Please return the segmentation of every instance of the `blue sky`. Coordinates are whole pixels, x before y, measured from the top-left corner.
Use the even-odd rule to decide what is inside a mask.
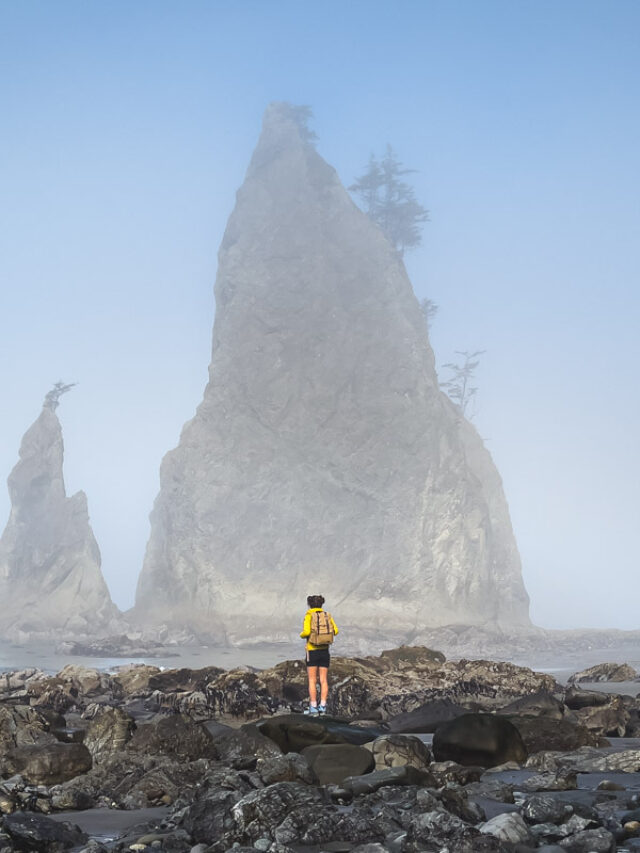
[[[0,0],[0,379],[3,389],[0,425],[0,479],[5,480],[16,461],[20,437],[38,414],[43,396],[57,379],[79,383],[58,408],[65,434],[67,491],[85,489],[109,587],[120,607],[130,606],[149,530],[148,515],[158,488],[158,465],[201,399],[209,363],[217,248],[270,100],[311,104],[319,150],[348,185],[371,155],[391,143],[413,175],[417,197],[431,211],[422,247],[406,257],[415,291],[440,305],[431,336],[438,365],[454,360],[456,350],[486,350],[477,373],[477,425],[503,476],[536,623],[547,627],[638,627],[636,531],[640,514],[638,433],[640,172],[640,4],[623,0],[423,2],[260,2]],[[0,527],[9,513],[5,490],[0,493]]]

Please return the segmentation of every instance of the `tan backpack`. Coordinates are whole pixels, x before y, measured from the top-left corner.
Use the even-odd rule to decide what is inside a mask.
[[[334,633],[331,614],[323,610],[321,611],[316,611],[311,614],[311,632],[308,639],[312,645],[329,645],[333,643],[334,637]]]

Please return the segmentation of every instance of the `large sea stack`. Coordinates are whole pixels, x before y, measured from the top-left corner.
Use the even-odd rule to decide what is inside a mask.
[[[55,411],[59,392],[53,391],[48,394],[39,416],[23,437],[18,462],[10,474],[8,482],[11,501],[11,514],[0,542],[0,636],[10,639],[31,640],[53,637],[90,637],[113,630],[118,611],[112,602],[101,571],[100,553],[89,522],[86,494],[82,490],[70,497],[66,496],[63,474],[63,442],[61,426]]]
[[[529,625],[527,595],[499,475],[475,430],[439,388],[425,322],[400,257],[373,222],[356,207],[332,168],[317,154],[291,106],[273,103],[265,113],[263,129],[220,247],[212,357],[204,400],[161,466],[161,488],[151,516],[151,534],[137,592],[137,618],[195,630],[202,638],[232,642],[281,640],[297,634],[307,594],[322,592],[338,622],[363,638],[383,635],[393,642],[419,637],[421,628],[453,624],[513,627]]]

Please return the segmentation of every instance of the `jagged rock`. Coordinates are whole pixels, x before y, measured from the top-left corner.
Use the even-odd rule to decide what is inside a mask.
[[[296,753],[289,753],[285,755],[279,755],[258,759],[256,765],[256,771],[264,784],[268,785],[283,781],[303,782],[311,785],[319,783],[318,777],[303,755]]]
[[[428,845],[433,844],[434,848],[426,847],[426,849],[440,850],[444,845],[452,846],[456,851],[462,849],[463,842],[475,841],[479,834],[477,830],[464,821],[443,809],[439,809],[414,816],[410,822],[408,840]]]
[[[520,814],[511,812],[501,814],[482,824],[479,828],[481,833],[492,835],[501,840],[509,842],[513,844],[528,844],[532,839],[531,832]]]
[[[164,693],[175,692],[192,692],[196,691],[203,692],[210,683],[219,676],[225,674],[225,670],[219,667],[210,666],[200,669],[181,668],[160,671],[150,674],[148,686],[151,691],[159,691]]]
[[[634,681],[638,679],[638,674],[634,668],[627,664],[605,663],[601,663],[588,668],[573,674],[568,680],[569,685],[582,682],[619,682]]]
[[[509,761],[524,762],[527,757],[527,750],[518,731],[513,724],[503,717],[484,714],[466,714],[438,728],[434,735],[432,747],[435,761],[452,760],[464,765],[478,765],[486,767],[493,767]]]
[[[128,749],[134,752],[157,755],[165,755],[195,760],[199,758],[217,758],[217,751],[212,738],[207,729],[191,720],[180,715],[173,715],[139,726],[136,730],[128,744]]]
[[[473,782],[466,785],[464,789],[469,798],[483,798],[493,800],[504,803],[513,804],[514,800],[513,792],[514,786],[489,777],[484,777],[478,782]]]
[[[577,787],[577,776],[575,771],[569,770],[560,770],[558,771],[551,771],[535,774],[519,784],[519,788],[523,791],[528,792],[561,791],[575,790]]]
[[[640,772],[640,750],[624,750],[612,753],[604,753],[596,748],[585,746],[571,752],[539,752],[532,755],[527,759],[526,766],[548,772],[565,771],[569,770],[580,773],[615,772],[622,772],[631,773]]]
[[[4,605],[0,613],[0,635],[12,639],[18,631],[23,638],[46,637],[61,631],[70,634],[94,634],[106,630],[117,621],[118,612],[111,599],[101,571],[100,553],[89,523],[86,495],[81,491],[67,498],[63,478],[63,444],[61,426],[53,408],[45,404],[39,416],[23,437],[20,458],[10,475],[8,482],[11,501],[11,515],[0,541],[0,598]]]
[[[630,720],[630,714],[625,704],[625,697],[608,694],[608,703],[597,706],[589,706],[578,709],[576,715],[578,721],[590,731],[602,737],[623,737],[626,733],[627,725]]]
[[[205,728],[210,732],[214,746],[219,757],[225,764],[236,769],[242,769],[253,768],[259,760],[277,759],[283,755],[282,751],[275,741],[264,735],[254,726],[246,726],[241,730],[229,729],[225,731],[215,731],[210,728],[211,723],[204,723]]]
[[[296,636],[310,576],[321,573],[325,587],[341,605],[337,619],[364,643],[399,640],[424,627],[453,623],[528,626],[528,601],[500,478],[477,433],[440,389],[425,323],[400,257],[376,226],[353,203],[334,172],[307,142],[289,105],[273,104],[266,111],[263,130],[220,247],[210,380],[196,415],[183,429],[179,446],[163,459],[160,490],[151,517],[151,534],[136,596],[135,620],[184,627],[217,641],[275,641]]]
[[[373,771],[375,764],[374,759],[370,751],[361,746],[343,743],[344,744],[320,744],[309,746],[303,749],[301,753],[318,778],[321,785],[340,784],[348,777],[361,775]]]
[[[112,682],[110,676],[106,673],[102,671],[73,664],[68,664],[57,674],[57,678],[70,686],[70,692],[76,691],[76,695],[80,692],[83,696],[92,697],[105,693],[112,689]]]
[[[480,766],[464,766],[453,761],[447,761],[437,762],[430,763],[429,772],[435,777],[438,788],[448,784],[455,784],[465,786],[470,783],[479,781],[485,772],[485,768]]]
[[[186,811],[182,819],[182,825],[196,843],[201,842],[206,844],[225,837],[235,829],[235,823],[230,809],[241,799],[241,793],[233,790],[218,789],[211,791],[204,791]],[[227,850],[227,846],[222,846],[218,849]]]
[[[84,735],[83,742],[91,754],[94,761],[98,762],[115,752],[123,750],[132,736],[135,726],[134,720],[123,710],[116,708],[107,708],[98,716],[91,721]]]
[[[181,796],[190,799],[192,789],[197,789],[210,771],[210,762],[204,758],[192,762],[167,756],[138,755],[134,753],[117,753],[107,758],[88,772],[52,789],[52,802],[56,808],[86,808],[98,805],[107,807],[126,808],[144,808],[154,805],[162,805],[176,800]],[[233,771],[226,769],[224,775],[227,780],[234,778]],[[73,807],[65,804],[73,802],[79,803]]]
[[[49,732],[49,724],[45,716],[37,710],[28,706],[18,705],[13,707],[2,705],[0,709],[0,756],[5,755],[11,748],[37,744],[50,744],[56,741],[55,736]]]
[[[86,772],[92,765],[91,755],[85,746],[77,743],[67,744],[56,742],[53,743],[29,745],[15,748],[8,753],[3,762],[3,773],[7,775],[20,774],[30,785],[51,785],[58,784]]]
[[[522,816],[529,824],[548,823],[560,823],[567,819],[573,812],[572,807],[549,795],[537,794],[527,798],[522,807]]]
[[[236,829],[242,837],[252,841],[265,836],[286,844],[297,837],[295,832],[285,838],[285,833],[278,833],[278,829],[295,810],[311,806],[316,808],[316,826],[320,816],[318,807],[323,803],[322,793],[317,789],[297,782],[280,782],[263,789],[250,792],[236,802],[231,809]]]
[[[440,702],[458,705],[469,709],[501,707],[516,697],[561,689],[551,676],[505,662],[485,661],[444,661],[439,653],[423,647],[402,647],[394,652],[360,658],[332,657],[330,673],[331,690],[329,702],[332,714],[351,718],[381,719],[389,722],[400,715],[410,713],[424,706]],[[249,673],[233,670],[215,678],[206,688],[208,706],[216,716],[251,718],[282,710],[291,702],[306,694],[306,671],[301,661],[286,661],[259,673]],[[435,714],[448,713],[444,704]]]
[[[616,849],[616,843],[613,834],[602,828],[581,831],[569,837],[558,842],[559,846],[569,853],[613,853]]]
[[[160,672],[159,667],[141,664],[137,665],[129,665],[117,668],[113,677],[114,695],[120,698],[125,698],[130,699],[141,696],[148,696],[151,691],[149,687],[149,682],[152,676]]]

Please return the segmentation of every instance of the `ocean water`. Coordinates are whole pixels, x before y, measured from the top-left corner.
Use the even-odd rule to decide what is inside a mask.
[[[65,655],[58,654],[51,645],[17,646],[0,640],[0,672],[34,667],[53,675],[69,664],[109,671],[128,664],[147,664],[164,668],[203,668],[209,666],[216,666],[226,669],[241,667],[260,669],[270,667],[280,662],[304,657],[304,645],[301,640],[300,646],[289,644],[267,644],[251,647],[218,647],[214,646],[168,647],[157,657],[104,657]]]

